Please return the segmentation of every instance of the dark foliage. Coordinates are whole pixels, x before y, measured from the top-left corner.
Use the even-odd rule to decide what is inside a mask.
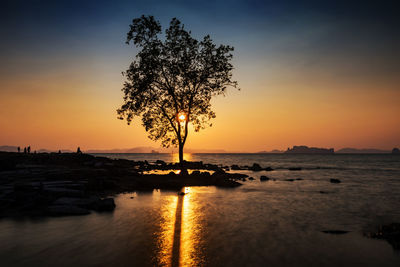
[[[210,120],[216,116],[212,110],[210,101],[213,96],[224,95],[228,86],[237,87],[237,82],[232,80],[233,65],[231,64],[233,47],[225,45],[216,46],[208,35],[199,41],[192,37],[190,31],[186,31],[183,24],[176,18],[172,19],[169,27],[165,32],[165,38],[161,39],[161,24],[151,16],[143,16],[133,20],[127,35],[127,44],[132,42],[139,50],[134,61],[130,65],[127,71],[122,74],[126,77],[123,89],[124,95],[124,103],[118,111],[119,119],[126,119],[129,125],[135,116],[141,117],[142,123],[152,140],[161,140],[163,147],[178,146],[181,154],[188,135],[188,123],[192,124],[195,131],[211,126]],[[185,115],[185,120],[179,120],[178,116]]]

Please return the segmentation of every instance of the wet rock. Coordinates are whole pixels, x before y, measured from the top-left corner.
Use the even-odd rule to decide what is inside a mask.
[[[365,236],[370,238],[386,240],[395,250],[400,250],[400,223],[390,223],[392,224],[378,226],[374,231],[368,232],[364,232]]]
[[[259,164],[255,163],[253,163],[253,164],[249,169],[249,170],[256,171],[262,171],[263,170]]]
[[[88,209],[82,208],[76,206],[66,205],[52,205],[47,208],[47,212],[51,215],[57,216],[72,215],[85,215],[90,214],[90,211]]]
[[[325,231],[321,231],[321,232],[329,234],[333,234],[337,235],[344,234],[348,233],[350,231],[340,230],[323,230]]]
[[[260,181],[266,181],[270,180],[270,178],[266,176],[262,176],[264,175],[260,176]]]
[[[242,168],[241,168],[237,165],[232,165],[231,168],[233,170],[242,170]]]
[[[338,179],[331,178],[330,181],[330,183],[340,183],[342,182]]]
[[[97,211],[110,211],[114,210],[116,206],[113,198],[106,198],[104,199],[100,199],[93,204],[93,209]]]
[[[303,169],[300,167],[291,167],[287,169],[290,171],[299,171]]]
[[[222,169],[218,168],[213,174],[214,175],[223,175],[227,173]]]

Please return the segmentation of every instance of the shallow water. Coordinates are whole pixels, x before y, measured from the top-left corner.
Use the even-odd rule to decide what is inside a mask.
[[[179,197],[176,192],[156,190],[152,192],[123,194],[116,197],[117,209],[112,213],[93,213],[87,216],[51,218],[33,220],[29,219],[17,221],[9,219],[0,220],[0,248],[1,266],[72,266],[152,266],[156,265],[209,266],[400,266],[400,253],[393,250],[388,242],[363,237],[362,230],[381,223],[400,222],[400,157],[391,155],[242,155],[193,154],[190,160],[201,160],[207,163],[250,165],[256,162],[264,167],[271,166],[277,170],[270,172],[241,172],[253,176],[257,180],[245,182],[243,186],[233,189],[220,189],[213,187],[198,187],[186,188],[188,194]],[[138,160],[175,160],[170,154],[125,155],[115,156]],[[349,234],[339,235],[324,234],[322,230],[348,230]],[[266,175],[277,180],[264,182],[258,181],[259,175]],[[330,184],[329,178],[341,179],[341,184]],[[288,171],[287,167],[303,167],[302,171]],[[284,181],[290,178],[303,178],[293,182]]]

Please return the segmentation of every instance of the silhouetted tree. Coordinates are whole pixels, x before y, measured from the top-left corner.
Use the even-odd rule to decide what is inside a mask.
[[[123,89],[124,95],[124,104],[117,110],[120,119],[126,119],[129,125],[135,116],[141,117],[142,123],[152,140],[161,140],[161,144],[165,147],[172,145],[179,147],[179,162],[183,164],[183,149],[187,139],[189,122],[193,125],[195,132],[212,125],[209,121],[217,115],[212,111],[210,101],[213,96],[224,95],[228,86],[237,87],[237,82],[232,80],[233,65],[231,64],[233,47],[225,45],[215,45],[208,34],[200,41],[191,36],[191,32],[184,29],[184,25],[176,18],[172,19],[169,27],[165,32],[165,38],[160,38],[162,25],[151,16],[143,16],[133,20],[127,35],[127,45],[131,42],[139,49],[135,59],[123,74],[126,78]]]

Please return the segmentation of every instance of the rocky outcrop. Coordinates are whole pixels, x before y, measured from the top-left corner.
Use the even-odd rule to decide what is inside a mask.
[[[392,245],[393,249],[398,250],[400,250],[400,223],[393,223],[385,225],[381,225],[377,227],[372,231],[365,231],[363,235],[370,238],[386,240],[388,243]]]

